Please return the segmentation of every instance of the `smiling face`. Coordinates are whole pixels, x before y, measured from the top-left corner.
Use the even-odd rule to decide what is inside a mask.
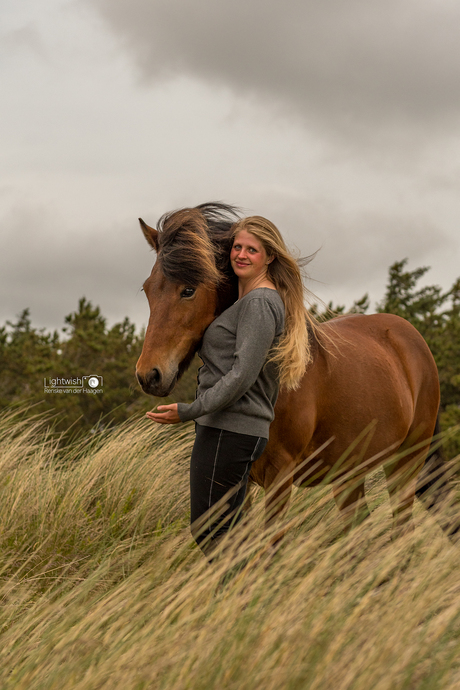
[[[248,281],[252,281],[265,278],[267,270],[267,266],[270,260],[262,244],[259,239],[249,232],[245,230],[241,230],[235,237],[230,256],[231,265],[239,280]]]

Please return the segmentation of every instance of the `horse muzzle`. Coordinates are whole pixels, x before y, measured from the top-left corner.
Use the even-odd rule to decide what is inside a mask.
[[[144,375],[136,371],[136,376],[141,387],[146,394],[158,397],[167,397],[173,389],[177,380],[177,372],[173,375],[166,378],[158,368],[154,368]]]

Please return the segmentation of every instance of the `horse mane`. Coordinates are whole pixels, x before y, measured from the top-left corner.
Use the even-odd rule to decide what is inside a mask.
[[[164,275],[171,281],[193,287],[203,284],[215,287],[229,279],[231,275],[229,259],[231,244],[231,227],[239,218],[239,208],[220,202],[208,202],[195,207],[180,209],[164,214],[157,223],[158,237],[158,255]]]

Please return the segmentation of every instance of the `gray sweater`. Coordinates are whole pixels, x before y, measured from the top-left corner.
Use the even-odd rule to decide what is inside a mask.
[[[199,354],[204,364],[199,371],[197,397],[192,404],[178,403],[178,413],[181,421],[195,420],[201,425],[267,438],[270,424],[274,417],[274,408],[279,388],[276,366],[267,361],[269,352],[283,331],[284,323],[284,304],[277,291],[267,288],[256,288],[232,305],[213,321],[205,332]]]

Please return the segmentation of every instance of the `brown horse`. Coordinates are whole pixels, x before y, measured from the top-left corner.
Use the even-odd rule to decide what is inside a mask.
[[[280,392],[266,450],[252,468],[250,479],[268,491],[266,502],[267,519],[271,521],[287,503],[293,483],[310,485],[327,480],[332,484],[335,499],[348,527],[358,518],[368,515],[364,492],[365,475],[380,464],[384,465],[396,528],[403,528],[410,521],[418,473],[423,465],[435,427],[440,397],[437,369],[429,348],[417,330],[404,319],[389,314],[342,316],[316,326],[312,331],[313,358],[297,390]],[[229,229],[237,217],[235,208],[223,204],[213,203],[174,212],[161,217],[157,231],[140,220],[145,237],[157,254],[157,260],[144,286],[150,307],[150,317],[143,348],[136,371],[139,382],[146,393],[161,397],[169,395],[198,348],[204,332],[213,319],[236,299],[236,284],[228,260],[231,242]]]

